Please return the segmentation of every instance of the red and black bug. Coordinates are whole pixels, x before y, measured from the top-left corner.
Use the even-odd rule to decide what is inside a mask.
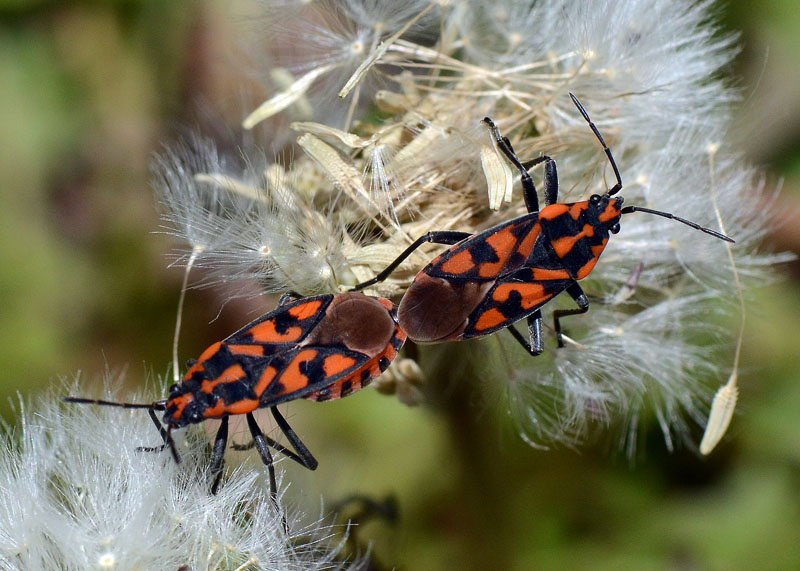
[[[490,130],[499,148],[520,173],[527,214],[502,223],[475,235],[454,231],[429,232],[415,241],[375,278],[357,285],[352,289],[360,290],[383,280],[418,247],[427,242],[452,245],[418,273],[404,295],[398,309],[398,323],[412,341],[430,343],[481,337],[506,327],[529,353],[535,356],[544,352],[541,307],[564,290],[575,300],[579,308],[554,311],[554,324],[559,346],[563,346],[560,317],[588,312],[589,302],[578,281],[589,275],[607,244],[610,235],[619,232],[621,215],[636,212],[645,212],[676,220],[715,237],[732,242],[729,237],[672,214],[636,206],[622,207],[623,197],[615,196],[622,188],[621,177],[611,151],[580,102],[570,93],[572,100],[601,144],[615,175],[616,184],[601,195],[592,195],[587,201],[557,204],[558,180],[555,161],[546,155],[523,164],[516,156],[510,143],[487,116],[483,121]],[[543,162],[545,208],[540,211],[537,193],[528,169]],[[514,322],[527,317],[529,341],[513,327]]]
[[[298,437],[278,410],[277,405],[300,398],[316,401],[332,400],[349,395],[365,386],[390,365],[407,337],[397,324],[396,308],[389,300],[349,292],[301,298],[295,294],[284,294],[275,310],[260,317],[225,339],[210,346],[189,367],[181,382],[172,386],[166,399],[149,404],[122,403],[73,397],[64,398],[67,402],[147,409],[164,442],[162,446],[139,449],[153,451],[169,447],[176,462],[180,462],[171,431],[210,419],[221,419],[212,450],[211,469],[214,479],[211,490],[215,493],[221,477],[223,458],[228,436],[228,419],[230,415],[245,414],[255,446],[268,470],[272,494],[277,493],[271,447],[311,470],[316,469],[318,462]],[[259,408],[269,408],[278,425],[294,449],[290,450],[262,433],[252,413]],[[164,411],[162,425],[154,411]]]

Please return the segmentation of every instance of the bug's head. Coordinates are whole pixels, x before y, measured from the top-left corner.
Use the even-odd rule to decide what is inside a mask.
[[[619,222],[622,212],[622,204],[624,199],[620,196],[612,197],[608,194],[600,195],[594,194],[589,198],[587,208],[585,213],[586,221],[596,228],[604,228],[608,233],[615,234],[619,232],[620,228]]]
[[[204,403],[198,402],[195,397],[196,391],[192,389],[192,382],[183,382],[174,384],[170,387],[163,419],[164,423],[173,429],[181,428],[189,424],[198,423],[204,420],[203,411],[207,408]]]
[[[733,239],[717,231],[703,227],[695,223],[667,212],[659,211],[643,207],[629,206],[623,209],[621,207],[623,201],[622,197],[610,198],[622,189],[622,180],[616,163],[610,150],[599,131],[580,102],[571,92],[570,97],[600,143],[613,170],[616,180],[616,184],[608,190],[604,196],[594,195],[589,199],[590,207],[597,211],[597,220],[607,225],[608,231],[615,235],[619,230],[619,215],[637,212],[644,212],[675,220],[696,229],[725,241],[733,243]]]
[[[173,428],[180,428],[190,424],[202,422],[206,418],[203,414],[210,405],[209,401],[210,396],[201,390],[202,384],[209,376],[206,367],[219,353],[223,342],[217,342],[206,349],[197,360],[191,358],[187,363],[187,370],[181,382],[174,384],[170,387],[166,403],[166,411],[163,419],[165,423]]]

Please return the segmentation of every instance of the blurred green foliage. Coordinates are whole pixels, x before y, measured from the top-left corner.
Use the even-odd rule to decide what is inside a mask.
[[[315,514],[320,492],[329,504],[354,493],[397,498],[401,515],[396,525],[377,521],[365,525],[361,538],[374,540],[376,561],[409,569],[795,569],[800,568],[800,395],[797,340],[800,305],[796,268],[784,268],[785,281],[759,292],[748,322],[739,410],[728,438],[708,460],[681,451],[668,455],[655,428],[635,466],[597,446],[580,451],[535,451],[523,443],[501,415],[466,391],[438,410],[408,408],[371,390],[333,404],[291,403],[287,408],[294,425],[322,463],[314,474],[285,462],[293,499]],[[235,33],[218,7],[208,3],[147,0],[64,2],[0,1],[0,197],[0,386],[7,397],[46,390],[58,376],[84,371],[87,385],[105,370],[129,366],[128,383],[143,385],[150,370],[167,370],[180,271],[167,269],[170,241],[160,234],[148,178],[148,158],[184,124],[198,123],[198,101],[224,102],[238,94],[226,92],[213,73],[230,54],[219,54]],[[762,3],[730,2],[724,16],[732,29],[742,29],[744,51],[733,71],[746,93],[736,132],[750,158],[772,170],[771,181],[785,176],[784,195],[797,202],[800,179],[800,80],[800,13],[792,0]],[[210,326],[224,297],[208,291],[191,291],[181,343],[186,357],[253,317],[234,303]]]

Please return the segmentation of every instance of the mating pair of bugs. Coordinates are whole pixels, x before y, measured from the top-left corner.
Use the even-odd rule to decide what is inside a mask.
[[[523,164],[489,117],[484,119],[498,147],[519,172],[528,213],[476,234],[452,231],[429,232],[415,241],[375,278],[355,286],[351,292],[304,297],[289,292],[282,297],[277,308],[205,350],[189,367],[181,382],[170,387],[168,398],[147,405],[70,397],[65,401],[146,409],[165,443],[143,451],[169,448],[176,462],[180,460],[171,431],[209,419],[221,419],[211,456],[212,490],[215,494],[221,477],[230,415],[245,414],[254,444],[267,468],[273,497],[277,493],[271,448],[312,470],[319,464],[279,412],[277,405],[300,398],[321,402],[347,396],[365,386],[389,366],[407,338],[423,344],[480,337],[505,328],[534,357],[544,352],[541,307],[564,290],[575,300],[578,308],[553,311],[558,345],[563,347],[560,318],[589,311],[589,301],[578,282],[592,271],[612,234],[619,232],[621,215],[641,211],[669,218],[726,241],[734,241],[723,234],[665,212],[634,206],[623,207],[621,175],[608,146],[580,102],[569,94],[603,148],[617,181],[607,192],[576,203],[557,203],[558,181],[555,161],[546,155]],[[358,291],[386,279],[416,248],[428,242],[452,246],[418,273],[397,307],[387,299],[367,296]],[[293,450],[264,435],[254,419],[253,410],[268,407]],[[528,169],[543,162],[545,207],[540,211],[537,193]],[[529,336],[523,336],[512,324],[526,318]],[[155,411],[164,411],[162,425]]]

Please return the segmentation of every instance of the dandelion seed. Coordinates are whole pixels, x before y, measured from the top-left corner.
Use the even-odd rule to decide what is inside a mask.
[[[251,113],[243,120],[242,125],[243,129],[251,129],[261,122],[273,116],[299,100],[307,91],[316,79],[330,70],[331,66],[322,66],[311,71],[296,80],[290,87],[261,104],[258,108]]]
[[[704,455],[710,454],[722,438],[727,431],[732,419],[738,397],[738,389],[736,386],[736,375],[732,374],[727,383],[718,390],[713,399],[709,416],[706,427],[699,448],[700,452]]]
[[[506,161],[500,155],[495,144],[493,148],[485,147],[481,147],[481,162],[487,182],[489,201],[489,208],[493,210],[498,210],[503,202],[511,202],[513,185],[513,175],[511,170]]]
[[[743,289],[736,264],[731,248],[728,245],[728,255],[736,286],[736,292],[739,299],[741,318],[740,328],[735,352],[733,370],[726,384],[719,389],[712,400],[709,416],[699,448],[700,452],[704,455],[710,454],[725,434],[732,419],[738,398],[738,390],[737,383],[739,362],[746,321],[746,309],[744,300]],[[715,157],[720,148],[718,144],[712,143],[707,146],[711,184],[711,191],[714,208],[720,227],[724,229],[724,224],[718,207],[715,180]]]
[[[361,80],[368,70],[378,62],[384,55],[392,44],[396,41],[418,21],[436,5],[432,2],[394,34],[380,43],[370,56],[361,63],[354,73],[342,88],[338,94],[340,98],[346,97],[357,83]]]
[[[289,125],[293,130],[300,131],[323,137],[331,137],[338,140],[350,148],[362,148],[368,145],[369,141],[363,139],[357,135],[340,130],[323,124],[308,122],[296,122]]]

